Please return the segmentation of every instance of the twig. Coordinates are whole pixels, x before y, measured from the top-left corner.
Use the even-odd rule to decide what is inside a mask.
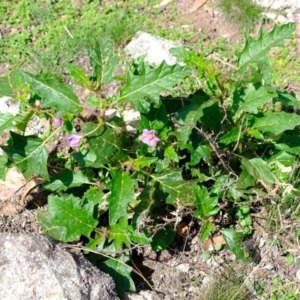
[[[211,147],[220,161],[223,166],[229,173],[233,173],[233,172],[225,163],[221,155],[217,146],[210,136],[206,133],[203,129],[196,126],[195,127],[195,128],[198,132],[199,133],[208,141]]]

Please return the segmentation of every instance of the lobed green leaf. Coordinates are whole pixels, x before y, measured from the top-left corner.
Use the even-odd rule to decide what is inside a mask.
[[[271,32],[265,32],[262,28],[261,30],[258,39],[256,40],[251,37],[250,36],[246,37],[246,44],[242,52],[238,56],[238,67],[240,71],[244,71],[248,64],[253,63],[257,63],[262,61],[266,59],[266,54],[271,48],[276,46],[283,47],[284,45],[284,40],[292,38],[292,35],[296,28],[296,23],[288,23],[283,25],[276,25]]]
[[[107,198],[109,209],[109,224],[112,225],[116,224],[119,219],[123,216],[127,214],[127,206],[129,202],[135,200],[134,189],[135,184],[136,186],[136,180],[132,179],[128,174],[123,172],[122,169],[118,169],[112,173],[112,180],[109,182],[108,187],[111,192],[110,196]]]
[[[258,112],[258,107],[262,107],[263,105],[272,101],[272,99],[277,95],[274,93],[270,93],[265,87],[261,86],[257,89],[254,85],[251,85],[244,91],[244,95],[239,99],[239,103],[234,105],[238,105],[238,112],[242,111],[257,114]]]
[[[47,180],[49,176],[47,168],[47,162],[49,153],[45,145],[47,140],[43,140],[35,136],[23,136],[11,131],[10,133],[11,137],[11,143],[7,146],[0,146],[7,155],[11,161],[15,163],[20,169],[25,178],[28,180],[37,173],[41,177]]]
[[[253,125],[253,127],[262,132],[269,132],[275,135],[278,135],[282,133],[287,130],[292,130],[297,126],[300,124],[300,116],[295,114],[289,113],[284,112],[276,113],[269,111],[267,112],[266,112],[262,118],[257,118]]]
[[[222,234],[226,242],[228,248],[235,254],[237,259],[241,259],[244,260],[246,259],[245,252],[244,248],[241,245],[244,235],[240,232],[238,232],[231,228],[227,228],[222,230]]]
[[[25,84],[29,84],[31,92],[36,94],[42,98],[41,108],[52,108],[56,109],[57,117],[68,113],[77,114],[83,110],[79,102],[78,98],[73,92],[71,86],[67,86],[62,83],[53,75],[48,74],[46,75],[34,75],[30,73],[21,71],[20,70],[16,70],[11,73],[11,80]]]
[[[0,77],[0,97],[6,96],[9,97],[15,97],[15,95],[13,91],[12,87],[9,81],[9,77]]]
[[[193,191],[196,199],[195,204],[197,208],[197,209],[194,214],[196,217],[205,218],[214,215],[219,212],[218,201],[218,197],[211,197],[208,192],[206,188],[202,188],[197,185],[193,185]]]
[[[48,211],[42,211],[38,210],[38,220],[45,233],[60,241],[67,242],[79,241],[81,234],[88,238],[96,227],[98,223],[97,216],[94,217],[95,204],[91,202],[83,205],[83,200],[70,194],[71,195],[64,195],[60,196],[50,195],[48,198]]]
[[[62,172],[62,173],[53,175],[49,182],[44,183],[43,187],[44,189],[52,191],[52,192],[62,190],[60,191],[65,191],[69,189],[69,188],[82,186],[84,184],[90,184],[93,182],[90,182],[89,178],[80,170],[73,172],[67,169]]]
[[[128,260],[127,256],[123,254],[121,257],[117,258],[113,258],[105,260],[99,267],[102,271],[109,274],[112,278],[116,285],[116,289],[119,295],[123,295],[127,290],[135,291],[135,286],[134,282],[131,277],[130,274],[132,272],[132,268],[128,265],[126,263]]]
[[[121,88],[121,94],[119,99],[119,103],[130,102],[134,108],[140,111],[144,111],[145,109],[141,99],[146,97],[152,99],[156,106],[159,102],[159,97],[162,91],[167,91],[172,92],[176,83],[185,77],[189,74],[189,69],[186,67],[178,65],[169,66],[164,60],[157,68],[152,68],[148,63],[144,62],[142,63],[141,70],[140,74],[136,75],[130,72],[127,74],[127,78],[125,86]]]
[[[101,39],[96,42],[94,47],[89,50],[90,64],[93,68],[93,72],[92,77],[93,79],[98,81],[100,85],[106,84],[112,81],[114,77],[113,73],[117,64],[119,60],[117,56],[114,55],[113,45],[109,40],[105,39]]]
[[[272,170],[269,164],[260,158],[254,158],[249,160],[244,157],[242,159],[242,164],[245,168],[247,172],[255,178],[260,180],[264,182],[265,184],[270,185],[274,184],[276,177],[272,171]]]
[[[178,201],[191,204],[194,200],[194,198],[191,187],[191,183],[182,179],[181,171],[175,171],[169,170],[161,174],[151,174],[152,179],[157,182],[160,183],[163,191],[168,194],[167,203],[175,205]]]

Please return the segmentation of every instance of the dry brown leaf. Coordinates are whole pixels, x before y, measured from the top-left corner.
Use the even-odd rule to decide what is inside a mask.
[[[26,183],[26,181],[23,176],[17,169],[18,168],[14,167],[9,169],[8,170],[6,174],[6,181],[4,181],[0,180],[0,201],[5,201],[9,198],[14,195],[14,193],[24,186]]]
[[[186,235],[189,231],[189,224],[188,224],[185,222],[179,222],[176,226],[176,230],[179,235]]]
[[[14,214],[19,212],[20,208],[18,205],[14,203],[11,203],[8,201],[1,203],[0,212],[1,215],[6,216],[6,217]]]
[[[24,188],[21,196],[20,203],[21,206],[25,206],[25,199],[28,193],[33,189],[44,182],[45,180],[39,177],[35,177],[26,183],[26,184]]]
[[[207,251],[213,251],[214,249],[214,245],[216,244],[223,245],[221,246],[226,245],[226,242],[223,236],[221,235],[220,235],[210,238],[204,242],[203,247],[204,250]]]
[[[191,13],[195,11],[205,4],[207,1],[208,0],[195,0],[195,1],[192,6],[189,10],[190,14]]]

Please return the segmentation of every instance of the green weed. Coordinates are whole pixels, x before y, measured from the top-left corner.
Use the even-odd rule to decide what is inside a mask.
[[[252,30],[257,22],[261,17],[260,13],[263,12],[261,8],[251,1],[247,0],[220,0],[216,3],[221,9],[225,15],[228,20],[231,20],[238,24],[242,29],[247,29],[247,31],[252,28]]]
[[[231,269],[229,273],[227,274],[218,275],[216,279],[210,283],[209,283],[202,288],[203,292],[198,300],[248,300],[252,299],[250,292],[244,282],[244,278],[240,271]]]

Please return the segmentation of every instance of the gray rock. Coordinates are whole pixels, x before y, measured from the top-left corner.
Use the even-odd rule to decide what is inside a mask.
[[[271,10],[280,10],[278,11],[286,10],[297,11],[295,10],[300,9],[300,1],[298,0],[254,0],[254,2],[261,6]]]
[[[164,60],[170,65],[174,65],[178,60],[170,53],[170,49],[180,47],[180,45],[172,41],[153,35],[139,31],[135,36],[129,44],[125,48],[125,52],[134,58],[141,56],[146,55],[145,60],[151,64],[158,65]]]
[[[35,116],[29,121],[29,122],[26,128],[25,135],[35,135],[42,136],[46,131],[49,126],[48,121],[44,120],[41,119]],[[12,114],[10,115],[16,116],[19,112],[20,103],[17,101],[9,97],[3,96],[5,97],[0,97],[0,113],[4,114],[7,113]]]
[[[0,299],[5,300],[32,300],[37,299],[41,300],[45,299],[50,300],[115,300],[119,299],[115,292],[115,285],[110,276],[102,272],[85,259],[82,253],[68,252],[63,249],[53,240],[47,236],[36,234],[11,234],[0,234],[0,283],[1,287],[0,292]]]

